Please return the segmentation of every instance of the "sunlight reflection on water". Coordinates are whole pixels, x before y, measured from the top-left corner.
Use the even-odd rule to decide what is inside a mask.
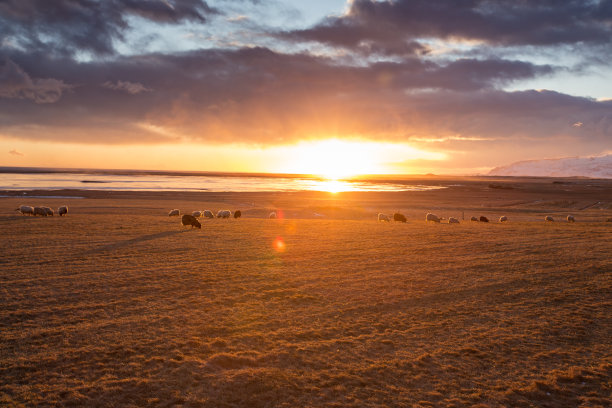
[[[344,192],[375,191],[421,191],[444,188],[440,186],[417,185],[379,182],[374,180],[359,181],[341,180],[324,180],[296,177],[228,176],[213,175],[209,176],[191,175],[115,174],[57,173],[0,173],[0,190],[51,190],[70,189],[93,190],[128,191],[199,191],[224,192],[302,191],[321,191],[333,193]]]

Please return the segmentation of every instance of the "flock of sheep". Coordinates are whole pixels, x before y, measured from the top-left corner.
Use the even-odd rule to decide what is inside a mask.
[[[231,218],[233,213],[229,210],[220,210],[215,214],[210,210],[206,210],[202,211],[196,210],[189,214],[184,214],[181,218],[181,222],[183,226],[189,226],[201,229],[201,224],[197,218],[204,217],[212,219],[213,218]],[[168,214],[168,216],[180,216],[181,214],[179,209],[172,209]],[[243,215],[240,210],[236,210],[233,214],[233,218],[239,218]],[[268,218],[273,219],[277,218],[276,212],[271,212]]]
[[[39,215],[44,217],[49,216],[54,216],[54,212],[52,208],[45,206],[34,206],[34,207],[26,205],[22,205],[14,211],[20,212],[23,215],[39,216]],[[65,206],[61,206],[57,209],[57,213],[61,216],[65,215],[68,211],[68,207],[64,205]]]
[[[446,218],[438,217],[438,216],[432,213],[427,213],[425,218],[426,222],[432,222],[439,223]],[[406,222],[406,218],[403,214],[399,213],[393,213],[393,221]],[[485,216],[480,216],[479,218],[472,216],[469,221],[476,222],[483,222],[488,223],[489,219]],[[378,217],[378,221],[384,221],[389,222],[391,218],[387,215],[379,212]],[[447,221],[449,225],[450,224],[459,224],[460,222],[457,218],[453,217],[449,217]],[[545,222],[554,222],[554,218],[548,214],[545,218]],[[571,215],[567,215],[566,220],[571,223],[575,222],[575,218]],[[499,221],[501,223],[507,222],[508,220],[507,216],[503,215],[505,216],[500,216]],[[612,221],[610,218],[606,221]]]
[[[229,210],[220,210],[215,214],[210,210],[201,211],[197,210],[190,215],[185,213],[180,220],[184,226],[189,226],[201,228],[201,223],[196,219],[202,217],[209,218],[231,218],[233,213]],[[34,206],[22,205],[14,211],[19,211],[22,215],[41,216],[45,217],[54,215],[54,211],[50,207],[44,206]],[[426,222],[434,222],[439,223],[446,218],[442,218],[432,213],[426,213]],[[394,221],[407,223],[406,217],[400,213],[394,213],[392,217]],[[489,219],[484,216],[477,217],[472,216],[469,221],[476,222],[483,222],[488,223]],[[68,213],[68,208],[65,204],[57,209],[57,213],[62,216]],[[390,222],[390,216],[379,212],[378,217],[378,221]],[[170,216],[181,216],[180,209],[173,209],[167,214]],[[459,224],[460,222],[456,217],[449,217],[447,221],[450,224]],[[243,215],[240,210],[236,210],[233,214],[233,218],[239,218]],[[566,221],[570,223],[575,222],[575,217],[567,214]],[[547,215],[544,220],[547,222],[555,222],[554,217]],[[274,219],[278,218],[276,212],[271,212],[267,218]],[[508,218],[504,215],[499,218],[500,223],[508,222]],[[607,218],[606,222],[612,222],[612,218]]]
[[[191,215],[187,214],[182,215],[181,222],[183,226],[189,226],[201,229],[201,223],[196,219],[200,217],[215,218],[231,218],[232,214],[230,210],[219,210],[216,215],[210,210],[193,211]],[[448,224],[459,224],[460,222],[456,217],[450,217],[447,219],[438,216],[432,213],[427,213],[425,218],[426,222],[430,222],[441,223],[441,221],[446,220]],[[397,222],[407,222],[406,216],[400,213],[394,213],[392,217],[383,213],[378,213],[378,221],[390,222],[391,218]],[[472,216],[469,221],[476,222],[490,223],[489,219],[485,216],[476,217]],[[173,209],[167,214],[170,216],[181,216],[180,209]],[[240,218],[242,214],[240,210],[236,210],[233,214],[233,218]],[[570,223],[576,222],[573,215],[567,215],[566,220]],[[508,217],[504,215],[499,218],[500,223],[508,222]],[[548,214],[545,218],[545,222],[553,222],[554,218]],[[271,212],[268,218],[273,219],[277,218],[276,212]],[[612,221],[609,219],[606,221]]]

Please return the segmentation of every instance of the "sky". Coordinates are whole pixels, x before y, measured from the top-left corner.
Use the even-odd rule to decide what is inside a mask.
[[[515,161],[612,154],[612,0],[348,0],[17,0],[0,0],[0,166],[16,166],[309,173],[340,177],[358,173],[437,174],[480,174]]]

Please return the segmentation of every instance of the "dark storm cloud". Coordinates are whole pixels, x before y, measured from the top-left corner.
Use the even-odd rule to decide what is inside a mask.
[[[263,48],[231,50],[201,50],[176,55],[152,54],[85,63],[49,58],[42,54],[13,53],[7,56],[23,72],[34,78],[53,78],[60,83],[70,83],[73,87],[53,103],[40,105],[11,91],[0,95],[0,133],[18,138],[55,140],[59,131],[63,140],[84,143],[155,143],[183,139],[216,143],[241,142],[264,144],[295,141],[306,138],[329,137],[334,134],[353,135],[390,140],[410,140],[425,135],[439,137],[454,135],[505,138],[519,137],[546,138],[559,135],[601,141],[612,136],[612,102],[602,102],[550,92],[505,92],[496,88],[497,83],[534,77],[553,70],[548,66],[540,66],[518,61],[492,60],[459,60],[442,65],[413,58],[400,63],[379,63],[361,67],[338,65],[331,59],[299,54],[291,55],[277,53]],[[579,130],[571,125],[578,121],[585,123]]]
[[[217,12],[201,0],[52,0],[2,0],[0,4],[0,44],[7,45],[31,51],[37,50],[64,55],[70,55],[80,51],[86,51],[98,55],[106,55],[115,53],[113,42],[118,39],[123,39],[124,32],[129,26],[127,16],[138,16],[154,22],[171,24],[186,21],[205,22],[207,15]]]
[[[315,27],[283,33],[280,37],[296,40],[308,40],[355,49],[365,43],[376,44],[380,47],[396,46],[402,43],[411,43],[421,38],[461,39],[482,41],[494,45],[550,45],[584,43],[605,44],[612,40],[612,28],[609,23],[612,16],[611,1],[557,0],[526,1],[506,0],[400,0],[390,1],[354,0],[346,16],[328,18]]]

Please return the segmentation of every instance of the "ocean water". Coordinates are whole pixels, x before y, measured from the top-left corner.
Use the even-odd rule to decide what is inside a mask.
[[[70,189],[120,191],[189,191],[234,192],[293,191],[321,191],[334,192],[357,191],[422,191],[443,188],[442,186],[413,184],[405,184],[401,182],[384,182],[373,180],[325,180],[301,176],[253,175],[230,175],[221,173],[207,174],[196,173],[192,174],[166,172],[153,173],[121,171],[116,173],[105,171],[64,172],[55,170],[51,172],[21,172],[4,169],[0,174],[0,190],[55,190]]]

